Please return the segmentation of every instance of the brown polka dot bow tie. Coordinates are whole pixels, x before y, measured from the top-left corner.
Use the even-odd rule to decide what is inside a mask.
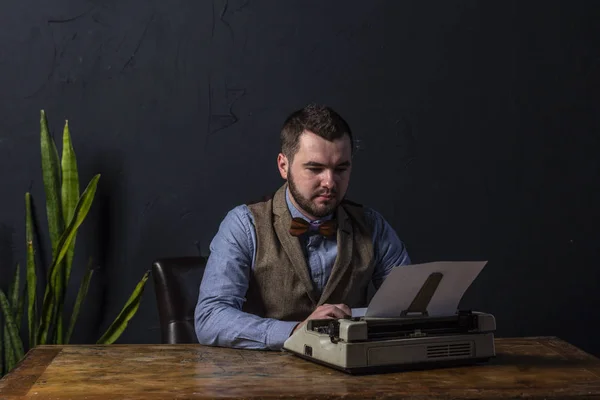
[[[337,229],[337,224],[335,220],[329,220],[317,225],[318,224],[312,224],[301,218],[297,217],[292,219],[290,230],[290,234],[293,236],[299,236],[309,231],[318,231],[322,235],[328,237],[335,236]]]

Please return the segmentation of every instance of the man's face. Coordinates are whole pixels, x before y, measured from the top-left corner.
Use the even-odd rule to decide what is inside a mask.
[[[311,132],[305,131],[301,136],[299,142],[299,148],[291,163],[285,155],[279,153],[278,160],[278,165],[282,178],[288,181],[293,203],[308,219],[318,219],[332,212],[342,200],[348,188],[351,170],[351,145],[349,136],[345,135],[341,138],[330,142]]]

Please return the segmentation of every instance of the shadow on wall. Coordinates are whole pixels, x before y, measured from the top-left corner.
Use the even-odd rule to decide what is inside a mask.
[[[118,243],[122,241],[121,235],[123,230],[117,221],[121,219],[116,213],[124,207],[117,206],[124,202],[122,188],[126,185],[122,180],[122,174],[123,156],[119,150],[95,152],[93,161],[90,166],[86,166],[86,170],[101,174],[93,204],[86,221],[81,227],[78,236],[78,248],[76,256],[80,263],[87,263],[91,257],[93,267],[95,271],[89,287],[88,299],[83,306],[83,312],[79,315],[80,320],[74,334],[74,343],[81,343],[94,341],[108,326],[114,317],[108,308],[111,291],[111,281],[118,273],[119,259],[114,255],[119,254]],[[78,285],[78,277],[71,281],[70,285]]]
[[[4,224],[0,224],[0,288],[7,289],[12,277],[14,273],[16,263],[14,259],[14,254],[16,251],[14,241],[14,235],[15,233],[13,228]]]

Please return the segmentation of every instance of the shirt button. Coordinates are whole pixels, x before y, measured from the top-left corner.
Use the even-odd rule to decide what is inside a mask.
[[[315,246],[313,245],[309,245],[308,248],[310,251],[314,251],[315,250]]]

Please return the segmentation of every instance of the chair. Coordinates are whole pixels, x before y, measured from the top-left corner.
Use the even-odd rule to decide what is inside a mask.
[[[207,261],[207,257],[181,257],[177,258],[164,258],[156,260],[152,266],[152,271],[158,308],[162,343],[172,344],[183,343],[198,343],[194,326],[194,312],[198,296],[199,288]]]

